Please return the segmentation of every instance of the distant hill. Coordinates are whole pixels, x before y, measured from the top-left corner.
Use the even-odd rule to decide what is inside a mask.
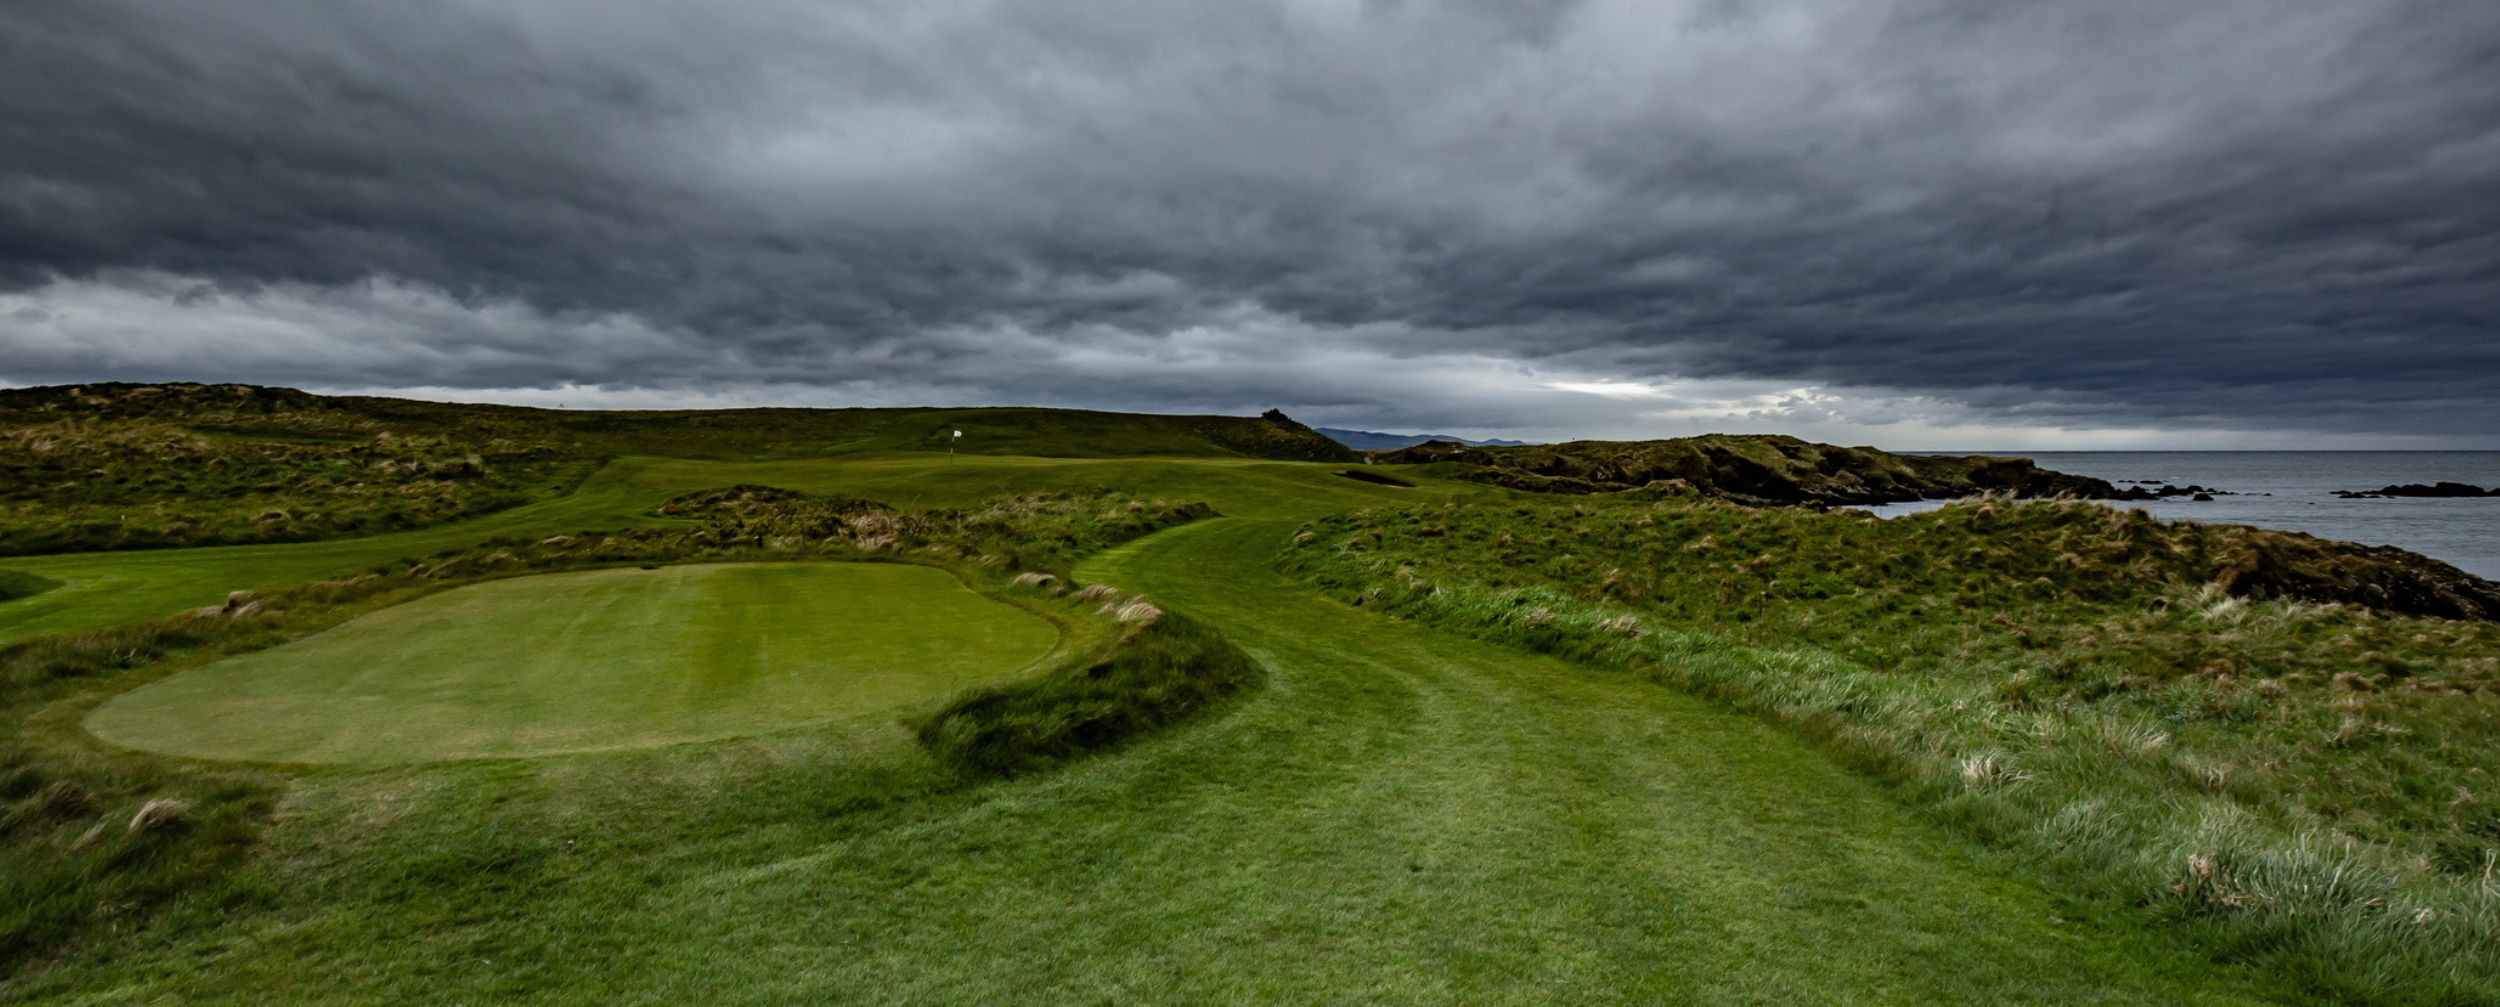
[[[1352,430],[1336,428],[1317,428],[1317,432],[1357,451],[1398,450],[1436,441],[1455,442],[1471,446],[1489,446],[1514,447],[1529,446],[1530,442],[1500,439],[1474,440],[1445,435],[1414,435]]]
[[[323,396],[292,389],[239,385],[109,383],[0,390],[0,555],[316,539],[427,526],[562,495],[608,458],[624,455],[754,459],[795,458],[876,452],[926,452],[1063,457],[1212,456],[1343,463],[1359,460],[1357,453],[1274,410],[1262,416],[1176,416],[1019,407],[602,411],[431,402],[364,396]]]
[[[1259,417],[1143,414],[1028,407],[904,408],[767,408],[688,410],[561,410],[490,404],[464,404],[365,396],[326,396],[286,388],[239,385],[105,383],[0,390],[0,433],[47,426],[50,437],[73,428],[80,433],[167,427],[186,435],[300,442],[360,442],[382,435],[446,437],[468,442],[495,437],[575,455],[645,454],[687,457],[792,457],[873,451],[945,451],[1054,457],[1227,456],[1333,462],[1358,460],[1353,452],[1273,409]]]

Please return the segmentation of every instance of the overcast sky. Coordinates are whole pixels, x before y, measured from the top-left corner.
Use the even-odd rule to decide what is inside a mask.
[[[197,378],[553,405],[1020,403],[1223,413],[1279,406],[1313,424],[1553,438],[1766,429],[1894,448],[2500,446],[2500,4],[2489,0],[1701,0],[1697,2],[779,2],[693,3],[8,0],[0,5],[0,384]]]

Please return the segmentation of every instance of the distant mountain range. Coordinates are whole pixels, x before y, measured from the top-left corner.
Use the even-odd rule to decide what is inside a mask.
[[[1475,440],[1446,435],[1411,435],[1329,428],[1316,428],[1318,432],[1352,449],[1365,451],[1402,449],[1433,441],[1454,441],[1473,446],[1502,446],[1506,447],[1527,446],[1530,442],[1503,439]]]

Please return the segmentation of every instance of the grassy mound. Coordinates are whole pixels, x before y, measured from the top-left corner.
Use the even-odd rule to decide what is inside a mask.
[[[2196,924],[2229,951],[2271,963],[2331,997],[2457,1003],[2500,996],[2500,963],[2483,952],[2500,933],[2500,895],[2488,883],[2500,853],[2500,745],[2500,624],[2409,614],[2483,602],[2492,586],[2424,559],[2255,529],[2165,523],[2093,504],[1978,502],[1884,522],[1861,515],[1709,505],[1486,506],[1378,511],[1312,523],[1289,555],[1293,568],[1350,601],[1516,645],[1628,668],[1799,726],[1897,781],[1939,814],[2029,854],[2082,887]]]
[[[1256,665],[1214,631],[1180,616],[1155,610],[1148,602],[1105,595],[1103,609],[1129,624],[1102,652],[1045,675],[980,689],[962,697],[917,724],[917,735],[925,747],[944,761],[975,774],[1005,775],[1032,770],[1107,749],[1191,717],[1257,681]]]
[[[2071,496],[2110,499],[2120,492],[2106,481],[2043,470],[2026,459],[1982,456],[1952,457],[1896,454],[1869,448],[1836,447],[1783,435],[1712,435],[1656,441],[1586,441],[1514,447],[1473,447],[1441,441],[1377,455],[1379,461],[1402,464],[1445,463],[1464,478],[1520,490],[1573,494],[1642,490],[1663,496],[1701,496],[1755,504],[1857,504],[1960,497],[1995,491],[2027,497]]]

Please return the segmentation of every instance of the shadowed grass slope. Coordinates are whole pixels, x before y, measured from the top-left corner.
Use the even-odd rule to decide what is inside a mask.
[[[7,601],[30,597],[60,586],[58,581],[19,571],[0,569],[0,601]]]

